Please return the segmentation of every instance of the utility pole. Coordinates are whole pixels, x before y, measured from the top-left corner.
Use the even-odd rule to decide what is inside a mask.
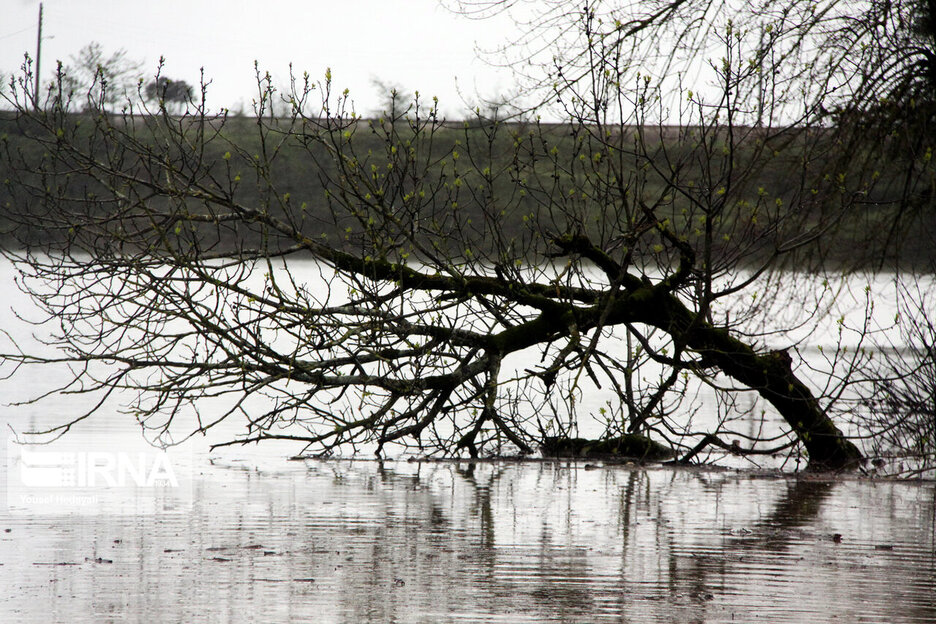
[[[34,108],[37,112],[39,108],[41,82],[40,79],[40,67],[41,53],[42,31],[43,5],[40,1],[39,8],[38,27],[35,66],[35,81],[33,101]]]

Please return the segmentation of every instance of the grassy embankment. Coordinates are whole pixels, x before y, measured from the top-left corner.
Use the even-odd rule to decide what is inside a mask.
[[[327,137],[314,127],[289,127],[283,122],[267,124],[263,134],[254,118],[234,117],[205,125],[179,119],[184,137],[168,132],[157,119],[137,119],[115,124],[116,133],[104,134],[89,116],[73,115],[64,120],[64,137],[45,134],[37,125],[6,115],[0,116],[3,182],[0,192],[5,246],[66,236],[75,223],[59,223],[60,228],[12,228],[17,213],[42,214],[48,197],[65,198],[73,219],[110,213],[118,206],[104,185],[49,159],[64,139],[80,147],[90,147],[142,180],[164,177],[157,165],[168,154],[179,182],[192,183],[232,204],[267,212],[294,223],[304,234],[366,253],[406,254],[412,251],[403,241],[403,231],[417,232],[420,241],[460,256],[470,249],[497,259],[540,257],[550,251],[547,234],[578,230],[605,246],[635,231],[640,236],[623,241],[640,255],[664,263],[676,261],[676,250],[653,229],[659,222],[711,263],[754,263],[809,232],[822,231],[822,237],[789,255],[793,267],[814,267],[821,263],[866,263],[881,254],[884,243],[899,240],[902,264],[927,262],[936,222],[932,210],[902,211],[919,216],[891,228],[904,197],[899,168],[884,158],[835,158],[834,145],[801,131],[772,135],[745,128],[731,144],[725,132],[707,134],[700,128],[624,129],[602,139],[616,145],[610,151],[593,137],[594,128],[528,124],[451,123],[415,137],[403,123],[395,128],[362,120]],[[265,228],[255,224],[201,226],[189,236],[204,248],[230,250],[271,244]],[[382,211],[397,221],[380,232],[369,231],[371,216]],[[151,208],[179,208],[178,198],[145,198]],[[189,210],[217,210],[207,203],[188,201]],[[36,172],[43,167],[58,172],[41,178]],[[335,158],[335,149],[354,161]]]

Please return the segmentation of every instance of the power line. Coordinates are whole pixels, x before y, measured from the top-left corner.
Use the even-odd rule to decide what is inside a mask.
[[[32,30],[34,27],[30,26],[20,30],[6,34],[0,35],[0,40],[6,39],[20,34]]]

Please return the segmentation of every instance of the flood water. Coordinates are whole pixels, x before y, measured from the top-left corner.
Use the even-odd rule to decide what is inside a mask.
[[[0,518],[0,622],[255,622],[268,621],[349,622],[936,622],[936,486],[931,484],[656,467],[593,466],[582,463],[436,463],[262,460],[230,457],[200,464],[192,481],[191,499],[180,508],[133,514],[99,508],[92,514],[39,514],[8,509]]]
[[[158,452],[144,444],[136,424],[107,405],[101,414],[31,457],[12,442],[0,439],[0,622],[532,622],[936,622],[936,483],[740,470],[695,469],[557,462],[288,461],[297,447],[228,448],[209,453],[206,440],[189,440],[166,455],[174,481],[163,471],[151,483],[134,457],[159,458]],[[2,408],[0,427],[21,432],[63,422],[87,408],[76,395],[57,395],[39,404]],[[2,386],[4,403],[40,393],[48,375],[20,375]],[[132,476],[131,483],[82,488],[97,477]],[[0,310],[0,328],[10,330],[12,315]],[[10,277],[10,266],[0,266],[0,276]],[[16,339],[29,340],[29,328]]]

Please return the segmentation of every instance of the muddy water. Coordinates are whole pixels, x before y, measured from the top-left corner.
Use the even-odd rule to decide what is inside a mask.
[[[936,622],[935,485],[746,474],[742,473],[557,463],[448,463],[304,462],[223,458],[196,464],[189,501],[176,507],[137,513],[99,507],[95,513],[39,513],[21,509],[0,511],[0,622],[274,622],[738,622]]]

